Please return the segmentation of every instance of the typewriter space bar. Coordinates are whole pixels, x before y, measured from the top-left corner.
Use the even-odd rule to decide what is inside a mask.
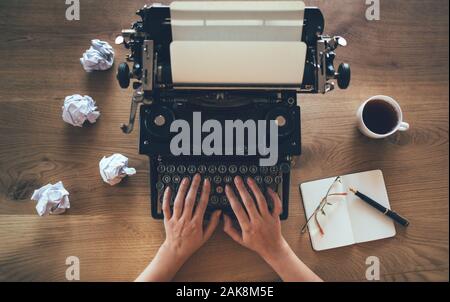
[[[256,41],[173,41],[170,47],[171,53],[172,76],[174,84],[233,84],[298,85],[302,84],[307,48],[304,42]]]

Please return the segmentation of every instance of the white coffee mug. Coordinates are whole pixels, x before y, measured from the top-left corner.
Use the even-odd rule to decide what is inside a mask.
[[[410,128],[409,124],[403,121],[403,114],[400,105],[392,98],[388,96],[382,95],[377,95],[370,98],[363,103],[362,103],[357,112],[358,127],[361,132],[368,137],[376,139],[379,139],[387,137],[393,134],[398,131],[406,131]],[[397,123],[395,127],[389,132],[384,134],[376,133],[369,129],[365,124],[363,116],[364,110],[367,104],[373,100],[379,100],[387,103],[396,111],[397,115]]]

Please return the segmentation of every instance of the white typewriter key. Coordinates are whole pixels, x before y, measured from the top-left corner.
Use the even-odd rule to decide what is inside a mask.
[[[168,175],[164,175],[162,178],[163,183],[168,184],[171,182],[171,177]]]
[[[187,168],[183,165],[179,165],[177,168],[177,172],[181,174],[185,173],[186,169]]]
[[[228,168],[224,165],[220,165],[218,168],[219,173],[226,173],[227,169]]]
[[[248,167],[245,165],[243,165],[239,167],[239,172],[242,174],[246,174],[248,171]]]
[[[188,173],[193,174],[195,173],[197,169],[196,168],[194,165],[189,165],[187,169]]]
[[[229,168],[229,172],[233,174],[237,172],[237,166],[235,165],[230,165]]]
[[[257,166],[253,165],[249,167],[249,169],[250,173],[255,174],[256,174],[258,170]]]

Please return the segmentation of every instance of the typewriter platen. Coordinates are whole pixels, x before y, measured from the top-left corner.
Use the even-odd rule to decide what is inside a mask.
[[[192,177],[196,172],[211,180],[212,188],[207,212],[220,208],[231,215],[232,211],[224,192],[225,185],[232,182],[234,176],[253,177],[264,192],[269,186],[279,193],[283,203],[282,219],[286,219],[288,215],[290,173],[292,157],[301,154],[300,108],[297,104],[297,93],[325,93],[334,89],[335,83],[342,89],[348,88],[350,80],[350,66],[343,62],[336,71],[334,66],[335,48],[346,45],[345,39],[339,36],[331,37],[323,34],[325,18],[317,7],[305,7],[302,1],[232,2],[189,1],[185,2],[174,2],[169,6],[156,4],[144,7],[136,12],[142,19],[132,24],[131,29],[125,29],[116,40],[116,44],[122,44],[131,52],[126,56],[129,63],[121,63],[118,68],[117,78],[122,88],[128,88],[132,80],[133,92],[129,124],[121,126],[124,133],[131,133],[139,105],[140,132],[139,153],[148,155],[150,160],[151,211],[154,218],[162,218],[161,203],[163,190],[170,185],[175,191],[183,177]],[[228,154],[224,145],[219,148],[223,151],[220,155],[195,152],[196,148],[208,134],[201,131],[201,121],[217,121],[225,130],[227,121],[274,121],[277,127],[277,162],[269,166],[260,165],[263,155],[248,152],[256,142],[250,138],[256,133],[246,132],[242,149]],[[182,154],[172,154],[171,141],[178,134],[170,130],[172,123],[178,120],[186,121],[194,138],[196,125],[200,133],[200,140],[191,144],[189,151]],[[238,143],[232,142],[233,148],[238,148]]]

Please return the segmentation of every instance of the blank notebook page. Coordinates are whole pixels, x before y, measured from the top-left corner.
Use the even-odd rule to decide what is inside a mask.
[[[318,251],[364,242],[386,238],[395,236],[396,233],[394,224],[392,220],[360,199],[352,193],[348,193],[329,216],[323,228],[325,234],[321,235],[313,218],[309,224],[309,229],[311,240],[314,250]],[[352,187],[373,199],[384,206],[390,208],[387,192],[382,173],[379,169],[365,172],[346,175],[342,177],[342,187],[344,191],[349,192],[347,188]],[[300,184],[306,216],[310,217],[336,177],[332,177],[325,179]]]

